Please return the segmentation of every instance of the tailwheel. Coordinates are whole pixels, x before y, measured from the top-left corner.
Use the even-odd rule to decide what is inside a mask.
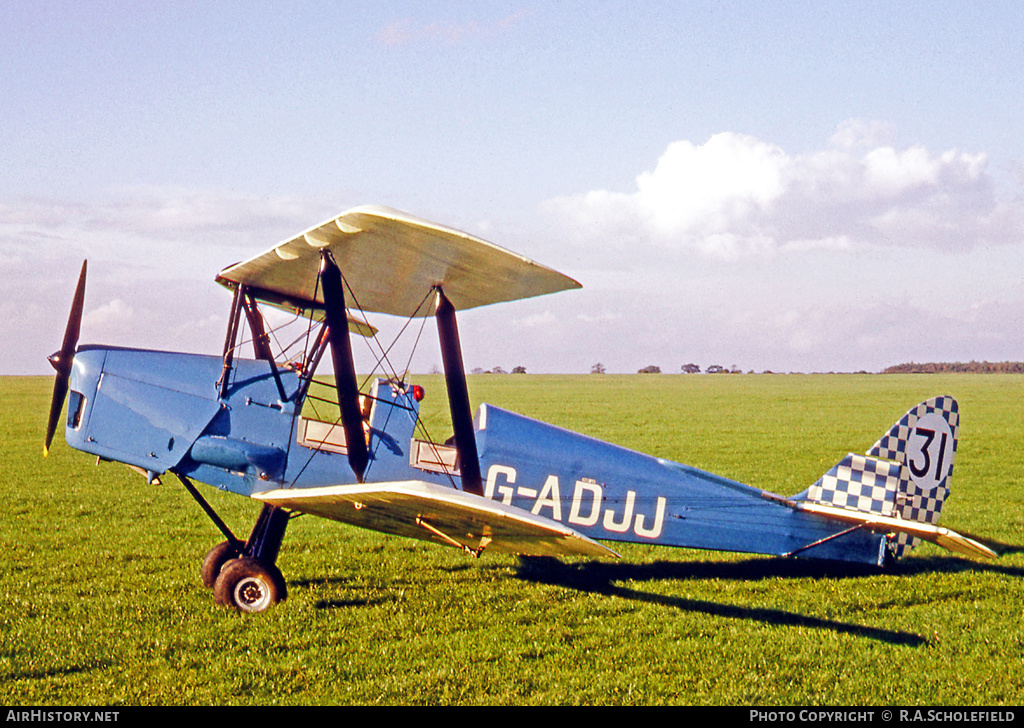
[[[283,577],[279,569],[274,565],[264,563],[254,558],[244,557],[230,561],[224,565],[214,584],[214,594],[216,603],[246,612],[261,612],[286,598],[286,589]]]
[[[208,588],[214,588],[217,579],[226,563],[241,556],[241,551],[233,541],[223,541],[209,550],[203,560],[201,570],[202,583]]]

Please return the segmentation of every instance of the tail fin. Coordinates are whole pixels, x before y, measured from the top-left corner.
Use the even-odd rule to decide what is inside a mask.
[[[920,523],[936,524],[949,489],[957,443],[959,421],[958,404],[951,396],[940,396],[925,401],[910,410],[863,456],[850,454],[825,474],[807,491],[806,500],[828,506]],[[919,540],[906,531],[897,531],[889,538],[892,556],[899,558]]]
[[[938,522],[943,504],[950,492],[950,485],[957,446],[959,425],[958,403],[951,396],[940,396],[925,401],[908,411],[900,421],[868,451],[869,455],[896,461],[904,467],[896,503],[896,514],[904,519],[933,524]],[[894,555],[898,558],[915,545],[918,540],[901,533],[896,540]]]

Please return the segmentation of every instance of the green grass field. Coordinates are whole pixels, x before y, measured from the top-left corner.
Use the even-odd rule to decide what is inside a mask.
[[[625,558],[612,562],[528,560],[485,555],[477,561],[454,550],[371,533],[308,517],[293,520],[278,562],[288,582],[289,599],[263,615],[241,615],[217,606],[199,579],[200,559],[221,536],[178,483],[150,487],[138,474],[69,449],[59,438],[46,461],[41,456],[50,378],[0,378],[0,485],[10,505],[0,524],[0,705],[470,704],[1017,705],[1024,703],[1024,554],[1007,554],[996,562],[971,562],[925,544],[889,572],[841,569],[812,562],[638,546],[618,546]],[[1024,377],[1009,375],[484,376],[470,377],[472,397],[635,449],[700,467],[785,495],[802,491],[848,451],[863,452],[912,405],[943,392],[959,398],[962,420],[956,468],[942,524],[1011,543],[1024,544]],[[259,508],[252,501],[203,490],[237,533],[247,533]],[[420,377],[428,392],[423,411],[436,438],[446,434],[446,405],[439,377]]]

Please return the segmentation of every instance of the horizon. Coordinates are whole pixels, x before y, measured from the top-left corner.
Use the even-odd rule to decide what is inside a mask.
[[[862,370],[840,371],[783,371],[730,368],[722,367],[721,371],[709,372],[705,366],[696,372],[686,372],[681,369],[688,365],[680,365],[680,370],[661,370],[654,372],[640,370],[634,371],[616,371],[560,372],[544,371],[540,372],[522,371],[513,371],[517,366],[506,370],[501,365],[488,369],[478,367],[466,372],[466,376],[625,376],[672,375],[693,376],[708,375],[712,376],[725,375],[815,376],[842,375],[896,375],[919,374],[927,375],[944,374],[1024,374],[1024,361],[1006,361],[992,362],[984,360],[971,360],[966,362],[903,362],[889,366],[877,371]],[[411,377],[428,376],[445,376],[439,366],[435,365],[428,371],[409,371],[404,374]],[[35,377],[50,378],[55,375],[46,373],[30,374],[0,374],[2,378]],[[939,367],[969,367],[974,364],[974,368],[963,370],[938,369],[931,371],[921,371],[920,368]],[[357,377],[363,378],[375,375],[386,376],[379,372],[356,371]],[[1020,371],[1000,371],[997,367],[1012,367]],[[907,371],[894,371],[906,367],[915,368]],[[597,361],[594,366],[602,364]]]

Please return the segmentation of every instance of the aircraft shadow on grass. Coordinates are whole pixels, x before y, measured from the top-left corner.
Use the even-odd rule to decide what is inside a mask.
[[[656,604],[681,611],[786,626],[820,629],[872,639],[896,645],[919,647],[929,644],[928,638],[912,632],[880,628],[805,615],[781,609],[730,605],[712,601],[663,595],[623,586],[622,582],[644,582],[670,580],[725,580],[735,582],[751,582],[774,578],[791,579],[848,579],[868,577],[880,573],[879,569],[861,565],[841,565],[809,561],[749,559],[731,562],[662,560],[642,564],[598,561],[564,562],[552,557],[525,557],[520,557],[515,577],[523,581],[550,585],[637,602]],[[929,557],[904,561],[896,568],[901,575],[945,573],[952,574],[981,570],[1019,578],[1024,576],[1024,568],[971,562],[955,558]],[[394,600],[386,595],[371,598],[325,599],[315,604],[318,609],[336,609],[379,606]],[[325,580],[295,580],[289,586],[299,589],[326,583],[352,587],[346,578]],[[454,566],[451,571],[466,569],[469,565]]]
[[[377,593],[373,596],[362,596],[358,593],[369,591],[354,587],[350,579],[343,577],[334,578],[293,580],[288,582],[288,589],[297,591],[322,586],[336,587],[348,596],[341,598],[331,598],[318,600],[315,604],[315,608],[323,610],[357,608],[376,607],[399,601],[400,597],[397,593]],[[403,591],[405,586],[400,583],[391,583],[388,588],[392,592],[396,590]]]
[[[579,591],[610,596],[637,602],[651,603],[688,612],[788,626],[821,629],[858,636],[898,645],[918,647],[928,644],[928,638],[911,632],[874,627],[805,615],[781,609],[731,605],[705,600],[663,595],[623,586],[622,582],[639,582],[669,580],[699,580],[758,581],[771,578],[825,578],[840,579],[864,577],[879,573],[879,569],[858,565],[843,565],[798,561],[751,559],[734,562],[688,561],[660,561],[644,564],[596,562],[570,563],[547,557],[521,557],[517,577],[526,581],[555,585]],[[1016,577],[1024,577],[1024,569],[992,565],[982,565],[953,558],[931,557],[905,562],[899,565],[899,573],[957,573],[982,569]]]

